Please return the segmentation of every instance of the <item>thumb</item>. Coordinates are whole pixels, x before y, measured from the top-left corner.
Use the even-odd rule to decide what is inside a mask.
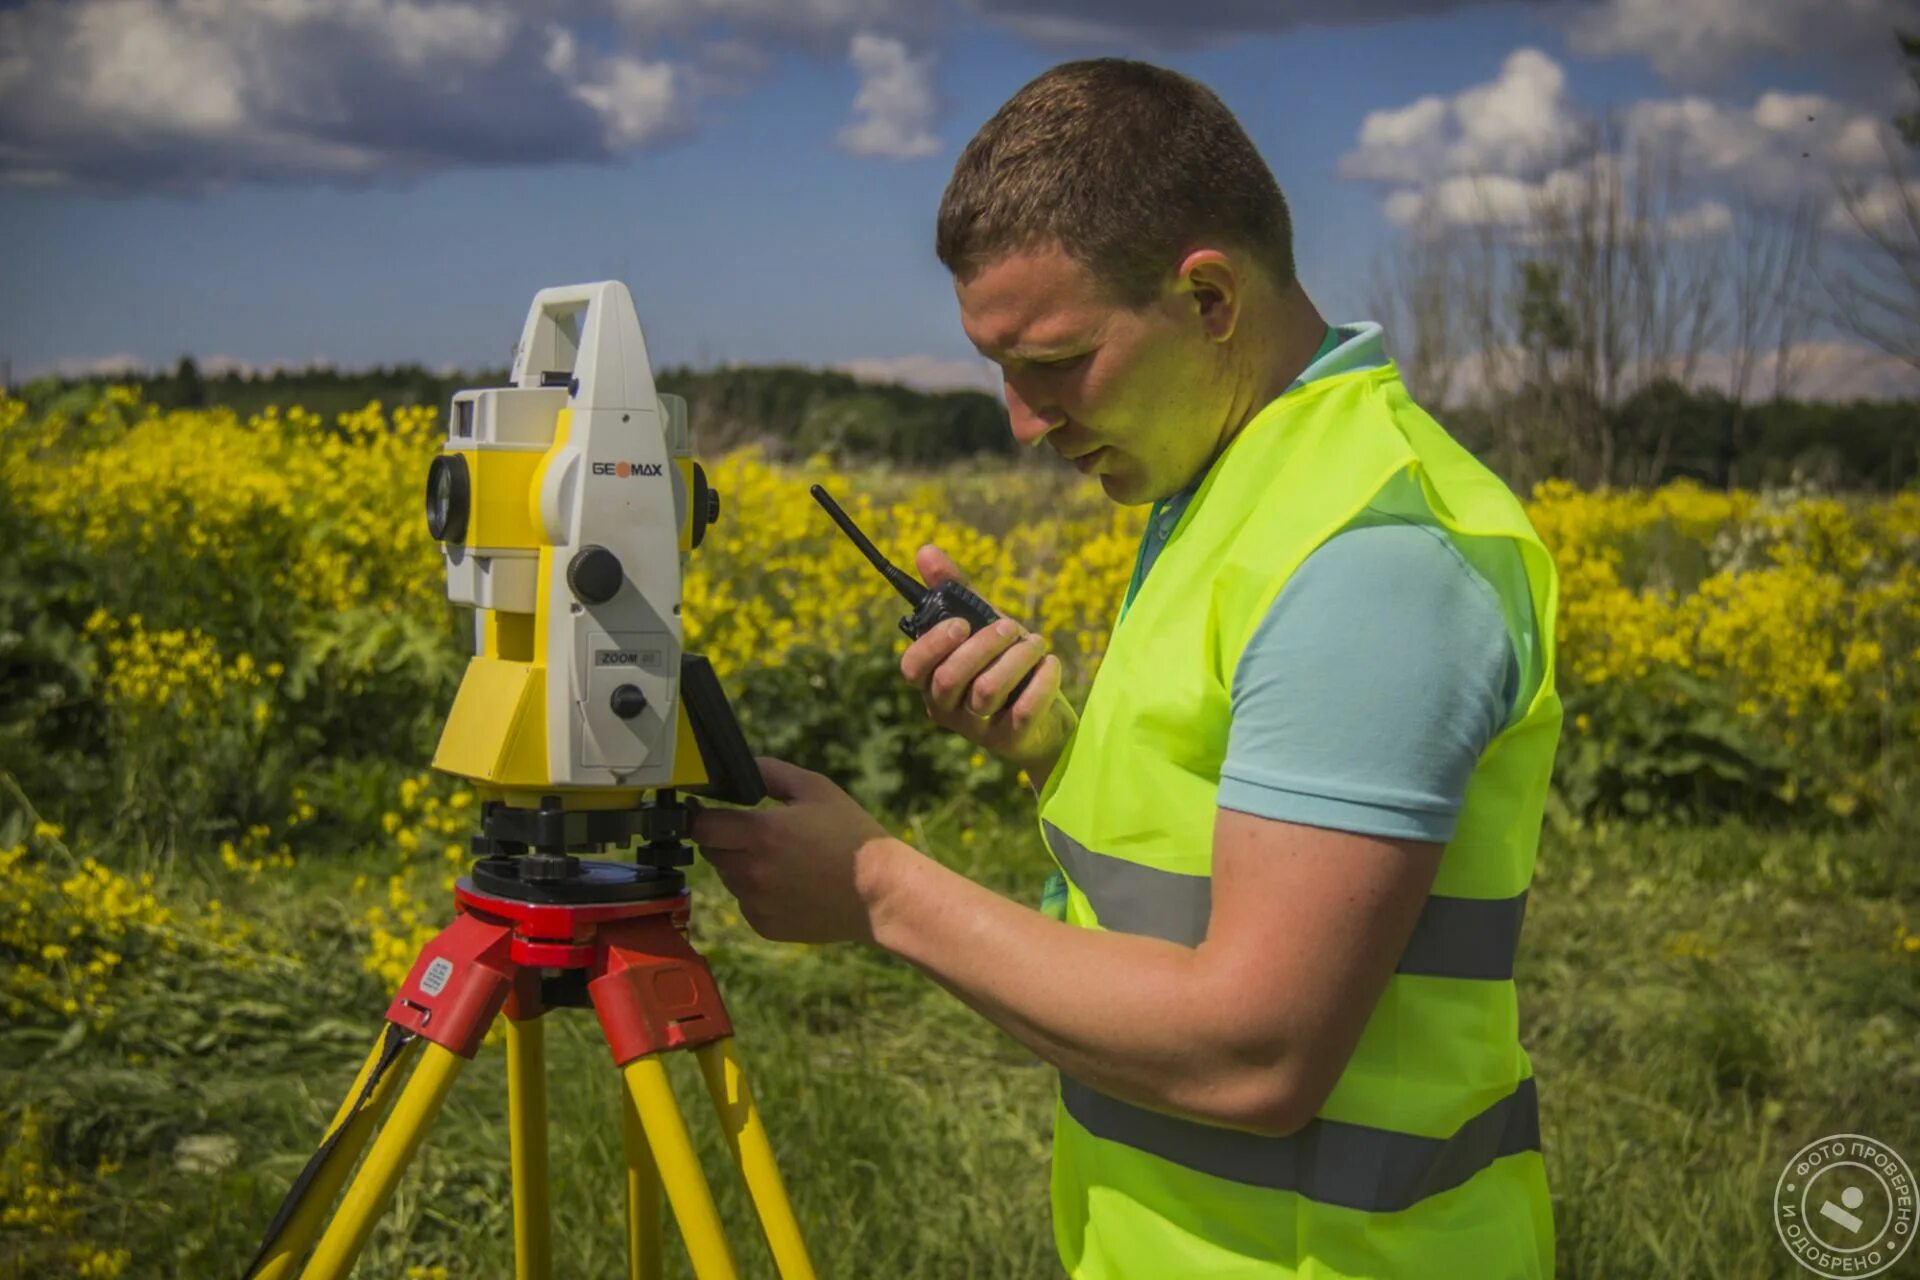
[[[783,803],[803,798],[813,793],[827,780],[821,775],[776,758],[763,756],[755,758],[769,794]]]
[[[969,585],[967,578],[941,548],[933,544],[922,545],[916,553],[916,565],[923,581],[930,586],[937,586],[948,581],[957,582],[964,586]]]

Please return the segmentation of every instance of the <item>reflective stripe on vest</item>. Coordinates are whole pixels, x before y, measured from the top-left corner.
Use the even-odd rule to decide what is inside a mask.
[[[1066,1111],[1092,1135],[1140,1150],[1197,1172],[1272,1190],[1295,1192],[1312,1201],[1372,1212],[1393,1213],[1460,1185],[1499,1158],[1540,1149],[1537,1097],[1532,1076],[1521,1079],[1514,1091],[1477,1114],[1447,1138],[1431,1138],[1317,1117],[1293,1135],[1272,1137],[1209,1125],[1133,1106],[1062,1075],[1061,1094]]]
[[[1083,893],[1102,927],[1113,931],[1141,934],[1193,947],[1205,938],[1210,917],[1211,877],[1170,872],[1094,852],[1043,818],[1045,839],[1070,882]],[[1526,899],[1525,892],[1507,899],[1478,899],[1429,895],[1395,971],[1399,974],[1502,981],[1511,979]]]

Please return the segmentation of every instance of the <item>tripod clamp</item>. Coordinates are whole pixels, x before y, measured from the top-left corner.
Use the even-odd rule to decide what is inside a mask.
[[[550,903],[498,897],[463,879],[454,891],[459,911],[451,925],[427,945],[387,1010],[386,1021],[471,1059],[492,1020],[502,1012],[517,1022],[539,1017],[552,1007],[591,1005],[599,1016],[616,1066],[653,1053],[694,1048],[731,1034],[731,1024],[707,964],[688,943],[689,898],[684,891],[656,894],[652,900],[580,904]],[[586,999],[580,999],[576,985],[559,980],[569,973],[579,977]]]

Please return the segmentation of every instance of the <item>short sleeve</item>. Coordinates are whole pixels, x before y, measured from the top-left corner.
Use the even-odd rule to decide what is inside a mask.
[[[1313,552],[1287,582],[1254,633],[1233,675],[1231,726],[1217,802],[1222,807],[1285,821],[1359,833],[1444,843],[1451,838],[1471,774],[1482,752],[1507,721],[1518,689],[1519,667],[1494,589],[1436,525],[1391,520],[1346,528]]]

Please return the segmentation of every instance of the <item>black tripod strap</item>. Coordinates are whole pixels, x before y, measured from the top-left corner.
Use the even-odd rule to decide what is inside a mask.
[[[415,1038],[415,1033],[388,1022],[378,1056],[361,1089],[339,1121],[325,1137],[306,1165],[294,1181],[267,1231],[260,1247],[242,1275],[250,1278],[258,1271],[273,1244],[299,1207],[309,1186],[326,1162],[339,1140],[369,1103],[380,1081]]]

